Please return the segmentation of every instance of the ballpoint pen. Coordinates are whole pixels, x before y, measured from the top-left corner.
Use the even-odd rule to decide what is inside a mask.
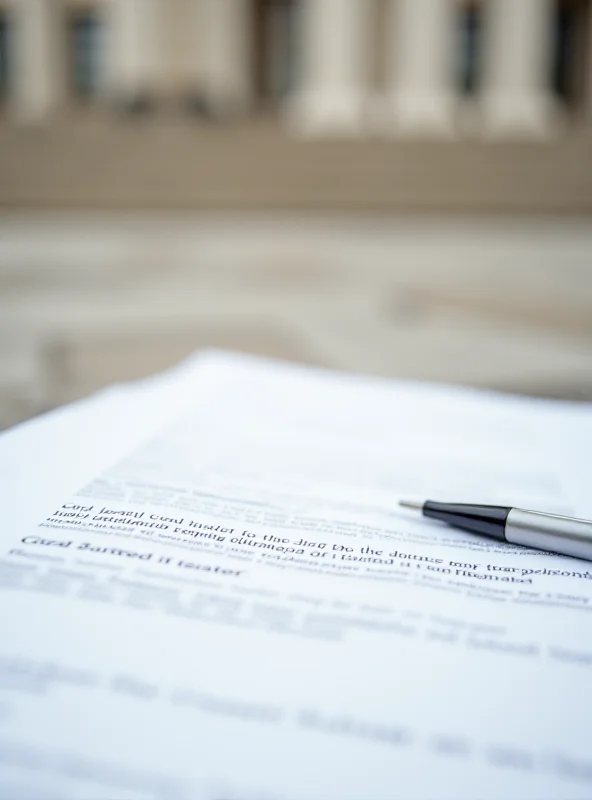
[[[504,542],[592,561],[592,521],[573,518],[503,506],[436,502],[428,500],[423,503],[411,501],[399,501],[401,506],[421,511],[424,516],[473,533],[480,534]]]

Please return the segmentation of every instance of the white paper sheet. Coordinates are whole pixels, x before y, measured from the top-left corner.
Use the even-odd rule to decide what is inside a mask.
[[[509,504],[592,517],[588,473],[592,428],[590,407],[513,399],[464,390],[363,379],[212,353],[143,385],[118,390],[0,437],[0,468],[3,474],[0,563],[0,797],[307,798],[589,798],[592,788],[590,675],[592,671],[592,564],[505,546],[419,519],[396,508],[400,496]]]

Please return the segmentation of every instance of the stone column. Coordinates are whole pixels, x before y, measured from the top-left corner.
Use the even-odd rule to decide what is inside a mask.
[[[243,110],[250,102],[252,94],[252,35],[251,5],[249,0],[198,0],[198,36],[195,43],[196,65],[196,72],[208,106],[215,113],[227,114]]]
[[[369,57],[371,0],[302,0],[301,37],[302,64],[299,89],[287,106],[287,120],[296,131],[306,135],[341,134],[356,134],[363,130],[368,103],[370,61]]]
[[[164,0],[109,0],[109,51],[110,95],[119,104],[131,110],[141,110],[150,105],[161,91],[163,82],[161,32],[162,34],[161,4]]]
[[[494,136],[523,135],[540,137],[548,134],[552,128],[554,105],[549,84],[549,68],[551,61],[553,0],[489,0],[485,21],[486,39],[483,107],[483,120],[486,134]]]
[[[454,129],[454,118],[457,101],[454,72],[456,4],[453,0],[390,0],[388,51],[388,83],[385,107],[385,122],[394,133],[404,134],[450,135]]]
[[[195,5],[194,0],[167,0],[163,4],[161,16],[161,34],[160,39],[162,50],[163,67],[161,84],[163,93],[169,99],[174,102],[185,97],[193,88],[193,84],[191,71],[193,54],[197,47],[196,37],[197,29],[195,17]]]
[[[14,0],[12,7],[15,30],[15,38],[13,51],[15,56],[13,108],[16,119],[26,123],[35,123],[44,121],[65,97],[65,61],[63,27],[63,9],[60,0]]]

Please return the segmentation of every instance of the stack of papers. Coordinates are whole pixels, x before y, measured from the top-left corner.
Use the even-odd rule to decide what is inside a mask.
[[[592,796],[592,563],[506,545],[457,531],[398,508],[399,498],[502,504],[591,518],[592,409],[585,405],[513,398],[465,389],[362,378],[210,351],[157,378],[107,391],[0,436],[0,797],[27,799],[165,798],[169,800],[471,799],[583,799]]]

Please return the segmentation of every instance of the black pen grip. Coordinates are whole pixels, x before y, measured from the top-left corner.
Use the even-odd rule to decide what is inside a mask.
[[[424,504],[422,510],[424,516],[444,522],[450,525],[461,529],[495,538],[501,541],[505,541],[505,526],[511,507],[436,502],[427,500]]]

